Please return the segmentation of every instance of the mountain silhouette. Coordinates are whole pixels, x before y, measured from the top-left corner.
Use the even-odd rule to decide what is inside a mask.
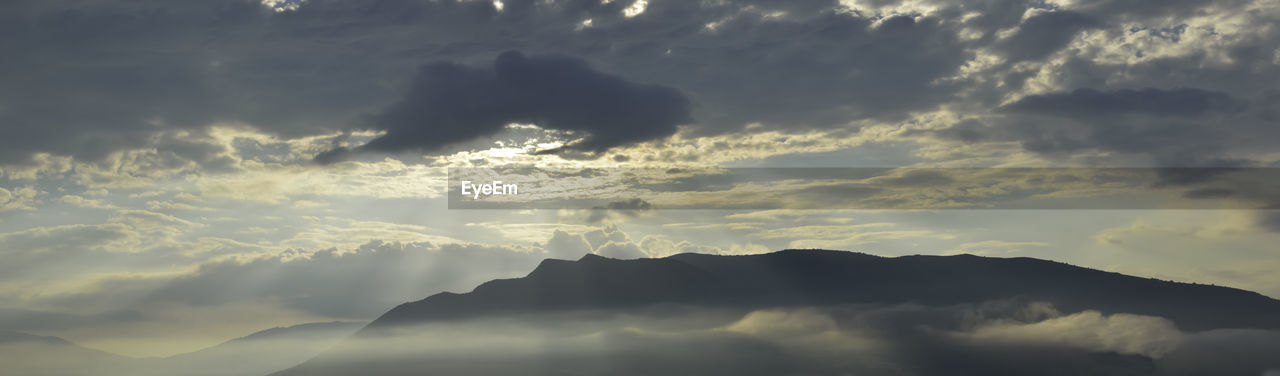
[[[685,253],[664,258],[621,260],[589,254],[576,261],[546,259],[525,277],[489,281],[464,294],[445,292],[395,307],[338,346],[273,376],[364,375],[730,375],[853,374],[1044,375],[1257,374],[1280,365],[1264,354],[1244,363],[1222,344],[1243,338],[1233,345],[1261,354],[1280,348],[1280,332],[1266,330],[1280,327],[1280,301],[1246,290],[1129,276],[1032,258],[997,258],[968,255],[882,257],[862,253],[820,250],[787,250],[766,254],[729,256]],[[1113,318],[1122,325],[1102,328],[1083,326],[1086,338],[1114,338],[1099,345],[1070,345],[1072,326],[1060,332],[1040,332],[1033,342],[975,342],[963,336],[976,328],[963,323],[988,314],[981,323],[1017,322],[1029,326],[1043,319],[1023,320],[1016,308],[992,315],[986,307],[1029,307],[1047,303],[1055,308],[1056,325]],[[1166,359],[1157,354],[1175,347],[1178,355]],[[1125,349],[1115,344],[1140,344]]]
[[[1280,302],[1254,292],[1231,288],[1142,278],[1032,258],[997,258],[968,255],[883,257],[853,252],[818,250],[785,250],[767,254],[732,256],[700,254],[682,254],[656,259],[618,260],[589,254],[576,261],[547,259],[526,277],[490,281],[465,294],[441,293],[396,307],[372,322],[366,330],[398,325],[488,315],[577,309],[626,308],[665,303],[739,307],[778,307],[858,303],[946,305],[1008,299],[1048,302],[1067,313],[1089,309],[1109,313],[1132,313],[1168,318],[1184,329],[1201,330],[1224,328],[1280,328]]]

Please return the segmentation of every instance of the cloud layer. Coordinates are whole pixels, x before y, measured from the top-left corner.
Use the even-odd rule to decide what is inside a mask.
[[[457,374],[561,374],[565,373],[654,374],[760,375],[861,373],[893,375],[942,374],[1156,374],[1165,375],[1204,374],[1256,375],[1280,367],[1280,363],[1263,353],[1280,349],[1280,338],[1275,331],[1255,330],[1184,332],[1159,317],[1120,314],[1103,315],[1093,311],[1063,314],[1044,304],[998,301],[979,304],[940,307],[871,305],[749,310],[670,306],[620,312],[606,310],[537,315],[520,315],[423,325],[386,334],[368,333],[354,337],[332,351],[280,375],[362,373],[382,376],[411,370],[415,372],[446,371]],[[1257,349],[1235,355],[1215,350],[1215,346]],[[432,339],[455,338],[446,345]]]
[[[1014,119],[1008,129],[1033,152],[1061,151],[1068,147],[1160,154],[1167,143],[1190,144],[1223,123],[1240,123],[1239,132],[1270,132],[1261,125],[1275,120],[1276,93],[1263,83],[1277,79],[1277,30],[1250,26],[1272,24],[1280,13],[1265,1],[1124,3],[889,2],[665,1],[508,1],[504,2],[391,0],[305,1],[285,7],[247,0],[109,3],[70,1],[7,1],[1,47],[11,59],[0,74],[8,84],[0,93],[0,121],[7,133],[0,157],[2,164],[29,163],[40,152],[97,162],[121,150],[154,148],[207,165],[216,151],[158,136],[165,131],[205,132],[213,124],[239,123],[290,139],[367,126],[389,132],[364,148],[378,151],[424,150],[493,133],[506,122],[531,122],[548,129],[580,132],[574,150],[597,151],[670,135],[682,124],[694,135],[777,130],[854,132],[875,123],[910,125],[922,122],[921,114],[939,112],[959,120],[997,116],[1002,108],[1075,108],[1081,111],[1056,123]],[[1174,109],[1179,100],[1248,103],[1208,109],[1169,126],[1143,117],[1156,107],[1183,114],[1197,107]],[[1133,122],[1087,123],[1089,115],[1146,112]],[[1196,154],[1199,160],[1226,156],[1230,138]],[[1147,145],[1134,141],[1159,130],[1174,132]],[[1079,130],[1042,133],[1044,125]],[[958,120],[930,125],[949,129]]]
[[[404,98],[373,118],[371,126],[386,133],[360,146],[359,151],[399,152],[404,151],[434,152],[444,146],[498,133],[511,123],[532,124],[544,129],[561,131],[568,134],[571,142],[559,149],[589,152],[600,152],[615,147],[672,135],[679,125],[692,122],[689,100],[678,91],[669,87],[635,84],[618,77],[597,72],[580,59],[542,56],[527,57],[519,52],[509,51],[498,56],[490,68],[472,68],[448,62],[433,63],[422,67]],[[319,161],[330,161],[344,150],[338,149],[316,156]]]

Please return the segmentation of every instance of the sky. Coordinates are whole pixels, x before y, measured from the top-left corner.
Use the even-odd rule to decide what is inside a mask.
[[[622,259],[687,253],[746,254],[797,248],[855,250],[879,255],[948,254],[1043,258],[1133,275],[1232,286],[1280,297],[1279,204],[1270,172],[1280,161],[1280,3],[1268,0],[952,1],[910,0],[270,0],[132,1],[10,0],[0,4],[0,329],[58,336],[88,347],[134,356],[162,356],[191,351],[266,328],[318,321],[371,320],[392,307],[442,291],[464,292],[487,280],[525,275],[544,258],[576,259],[589,252]],[[607,189],[570,182],[560,196],[602,201],[535,208],[451,209],[448,169],[482,169],[519,165],[564,171],[695,171],[692,176],[620,183]],[[873,176],[786,179],[716,179],[719,169],[874,168]],[[1138,183],[1104,179],[1112,168],[1246,169],[1236,175],[1159,173]],[[897,204],[868,206],[840,201],[863,193]],[[1033,168],[1017,178],[1000,174],[1008,168]],[[737,206],[740,192],[762,195]]]

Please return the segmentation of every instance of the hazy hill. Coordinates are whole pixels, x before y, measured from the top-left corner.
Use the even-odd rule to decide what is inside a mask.
[[[188,376],[243,375],[258,375],[294,365],[320,353],[360,329],[366,323],[354,322],[320,322],[268,329],[197,351],[159,359],[147,359],[140,363],[135,375],[172,375],[179,374]]]
[[[62,338],[47,336],[41,336],[12,331],[0,331],[0,374],[9,375],[38,376],[58,376],[86,374],[86,370],[103,367],[110,368],[121,367],[135,360],[130,358],[92,349],[84,348]]]
[[[0,375],[49,375],[69,376],[76,375],[117,375],[146,376],[150,375],[227,376],[260,375],[297,364],[332,346],[366,324],[357,322],[330,322],[326,323],[312,323],[268,329],[197,351],[164,358],[133,358],[82,347],[61,338],[6,331],[0,331]]]

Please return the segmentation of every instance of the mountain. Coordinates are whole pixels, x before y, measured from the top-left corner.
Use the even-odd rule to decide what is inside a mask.
[[[1221,328],[1280,328],[1280,301],[1247,290],[1142,278],[1031,258],[994,258],[969,255],[884,257],[852,252],[817,250],[786,250],[768,254],[733,256],[682,254],[656,259],[618,260],[588,254],[578,261],[546,260],[524,278],[488,281],[466,294],[443,293],[396,307],[369,325],[373,328],[493,314],[591,308],[625,308],[667,303],[713,306],[759,307],[821,305],[852,303],[914,303],[944,305],[1016,298],[1053,303],[1059,309],[1070,312],[1091,309],[1106,313],[1123,312],[1169,318],[1184,329],[1201,330]]]
[[[79,374],[83,370],[98,367],[118,367],[134,360],[130,358],[79,346],[62,338],[36,335],[13,331],[0,331],[0,374],[11,375],[36,376],[70,375]]]
[[[81,347],[62,338],[32,335],[18,332],[0,331],[0,375],[60,375],[119,375],[142,376],[150,375],[227,376],[260,375],[297,364],[314,356],[355,332],[367,323],[358,322],[324,322],[268,329],[197,351],[163,358],[133,358]]]
[[[14,331],[0,331],[0,345],[23,344],[40,344],[52,346],[75,346],[72,342],[56,337],[35,335]]]
[[[733,256],[682,254],[656,259],[618,260],[589,254],[576,261],[547,259],[525,277],[489,281],[464,294],[445,292],[395,307],[340,345],[274,376],[447,374],[452,375],[641,375],[930,374],[1019,375],[1257,374],[1280,367],[1280,361],[1265,355],[1246,361],[1228,356],[1233,341],[1259,355],[1280,350],[1280,318],[1280,301],[1239,289],[1136,277],[1031,258],[996,258],[967,255],[883,257],[853,252],[817,250],[787,250],[766,254]]]
[[[143,360],[134,375],[167,375],[180,374],[188,376],[243,375],[258,375],[298,364],[332,346],[367,324],[359,322],[324,322],[320,323],[309,323],[286,327],[279,327],[260,331],[207,348],[190,353],[180,354],[160,359]]]

